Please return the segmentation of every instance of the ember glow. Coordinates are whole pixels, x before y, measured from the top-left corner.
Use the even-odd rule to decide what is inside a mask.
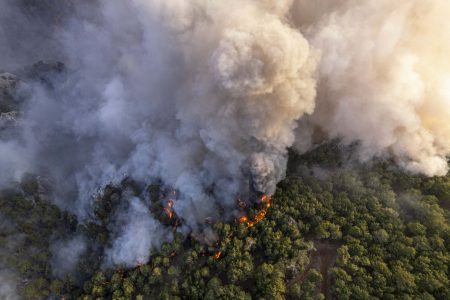
[[[220,258],[222,254],[222,252],[221,251],[217,251],[214,255],[214,257],[216,260]]]
[[[262,195],[258,202],[259,202],[261,207],[258,211],[256,215],[251,219],[246,215],[243,215],[238,219],[239,223],[243,223],[248,227],[246,228],[250,228],[254,226],[266,217],[267,212],[271,205],[271,198],[269,195],[263,194],[265,195]],[[213,255],[214,259],[218,260],[222,255],[222,251],[218,250]],[[241,205],[241,203],[245,203],[240,199],[238,199],[238,204],[241,209],[245,208]],[[216,241],[216,246],[219,246],[220,241],[218,241],[217,243]],[[228,238],[231,238],[232,235],[229,235]]]
[[[267,212],[271,205],[271,197],[267,195],[263,195],[260,200],[262,205],[263,206],[253,218],[254,219],[250,219],[245,215],[241,216],[239,219],[239,223],[245,223],[249,229],[261,221],[266,216]]]
[[[248,217],[244,215],[245,216],[241,216],[239,219],[240,224],[241,223],[248,222]]]
[[[167,204],[164,208],[164,210],[170,220],[171,219],[173,218],[173,209],[174,201],[171,199],[170,198]]]
[[[251,202],[238,200],[240,214],[236,215],[234,203],[239,196],[256,192],[271,195],[275,192],[277,183],[285,177],[289,148],[301,153],[312,149],[319,143],[336,140],[345,145],[358,145],[355,158],[365,163],[373,157],[387,158],[409,171],[429,175],[445,175],[449,170],[447,158],[450,154],[450,63],[446,55],[450,50],[450,33],[447,16],[450,6],[449,0],[395,1],[304,0],[192,1],[135,0],[71,1],[74,10],[58,19],[58,28],[50,27],[51,19],[31,25],[30,17],[21,9],[22,3],[48,1],[21,1],[5,0],[0,15],[0,69],[19,70],[38,60],[60,60],[51,75],[52,84],[37,78],[16,86],[23,102],[18,113],[13,136],[0,140],[0,187],[15,182],[28,173],[45,176],[54,183],[53,202],[88,222],[98,204],[91,200],[109,184],[119,184],[126,177],[145,185],[157,180],[170,188],[158,204],[157,215],[146,207],[146,199],[121,199],[135,204],[115,215],[118,233],[105,259],[106,264],[122,264],[133,266],[138,258],[148,261],[151,248],[157,248],[170,233],[169,222],[174,231],[201,231],[206,217],[223,220],[237,215],[239,222],[252,227],[264,218],[270,205],[270,196],[262,196],[256,214],[243,216]]]

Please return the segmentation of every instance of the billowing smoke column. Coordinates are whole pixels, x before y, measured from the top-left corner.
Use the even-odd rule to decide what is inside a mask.
[[[364,161],[374,156],[389,156],[394,158],[399,165],[411,171],[431,175],[445,175],[448,170],[447,157],[450,153],[450,61],[447,56],[450,49],[450,33],[447,15],[450,11],[450,2],[444,0],[404,1],[383,1],[318,1],[315,5],[303,0],[296,4],[297,19],[300,25],[305,27],[311,44],[321,51],[317,105],[314,114],[302,122],[309,123],[301,127],[299,134],[301,148],[308,147],[308,136],[317,128],[329,138],[342,138],[345,143],[359,142],[361,146],[360,156]]]
[[[207,217],[216,216],[218,204],[230,216],[238,195],[247,194],[249,179],[256,191],[271,194],[285,173],[288,148],[295,144],[301,152],[310,148],[314,137],[339,138],[345,143],[360,142],[360,158],[365,160],[375,156],[391,157],[408,170],[433,175],[444,175],[448,169],[446,158],[450,153],[450,62],[445,57],[450,50],[450,33],[447,14],[450,10],[450,2],[444,0],[402,1],[302,0],[294,1],[266,0],[262,1],[152,0],[121,1],[117,0],[80,1],[51,29],[40,26],[28,30],[22,46],[13,51],[8,46],[16,27],[6,26],[12,22],[29,22],[9,0],[3,0],[6,13],[0,15],[1,28],[10,28],[10,32],[0,29],[0,48],[5,54],[0,63],[15,67],[26,61],[30,47],[42,46],[33,33],[38,29],[47,33],[49,49],[37,49],[33,56],[53,57],[64,62],[65,69],[45,80],[21,82],[16,92],[18,98],[25,99],[18,137],[0,141],[0,166],[4,171],[0,176],[3,182],[27,172],[45,173],[55,181],[57,204],[76,212],[81,218],[90,218],[94,193],[110,182],[116,183],[128,176],[140,182],[148,183],[158,179],[177,190],[180,196],[172,208],[193,231]],[[108,258],[110,262],[132,264],[149,258],[147,248],[157,245],[165,233],[139,198],[129,197],[129,206],[117,220],[121,225]]]
[[[250,181],[254,190],[269,194],[273,193],[277,182],[283,178],[287,159],[287,148],[294,143],[296,120],[313,112],[315,93],[314,71],[318,57],[301,33],[288,24],[286,17],[289,5],[282,1],[109,1],[78,5],[75,15],[67,18],[53,33],[56,44],[63,48],[59,55],[66,69],[43,82],[24,82],[17,92],[26,100],[20,138],[2,142],[0,150],[5,153],[0,164],[8,167],[18,177],[24,172],[46,173],[55,181],[57,204],[74,211],[82,218],[89,218],[94,200],[92,195],[108,183],[119,183],[125,176],[148,184],[157,178],[180,192],[174,207],[175,213],[193,230],[208,217],[221,218],[217,214],[217,205],[225,209],[225,217],[233,212],[237,195],[247,195]],[[137,199],[128,199],[131,208],[124,210],[125,217],[117,216],[121,226],[108,259],[113,262],[134,264],[148,259],[148,248],[162,241],[161,234],[150,213]]]

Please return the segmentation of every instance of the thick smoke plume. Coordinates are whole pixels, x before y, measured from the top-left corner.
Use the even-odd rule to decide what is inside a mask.
[[[0,12],[0,67],[23,77],[14,90],[15,98],[23,100],[16,136],[3,138],[0,144],[0,181],[18,179],[25,171],[47,175],[55,181],[55,200],[60,206],[73,211],[82,219],[91,218],[95,194],[108,183],[117,183],[127,176],[145,184],[159,179],[180,192],[173,209],[193,231],[208,217],[217,217],[218,205],[224,209],[225,217],[232,215],[236,197],[249,194],[250,190],[272,194],[278,181],[284,177],[287,160],[287,149],[295,144],[300,151],[308,150],[318,140],[339,138],[345,143],[359,142],[361,159],[366,160],[374,156],[392,157],[405,169],[430,175],[444,175],[448,169],[446,158],[450,153],[450,64],[444,57],[450,49],[450,32],[447,16],[450,6],[447,0],[402,1],[286,0],[209,1],[117,0],[80,1],[69,8],[61,3],[45,13],[32,15],[21,1],[0,0],[7,13]],[[123,223],[107,259],[113,263],[134,263],[148,260],[149,247],[156,246],[165,234],[141,200],[132,198],[122,215],[117,216],[118,223]],[[65,63],[46,71],[36,80],[24,66],[35,60],[48,58]],[[23,42],[17,45],[19,33]]]
[[[118,227],[119,231],[112,247],[107,254],[107,263],[115,265],[129,265],[133,266],[137,264],[141,264],[147,262],[150,254],[149,251],[153,247],[157,247],[170,236],[168,230],[163,229],[160,223],[151,217],[147,208],[141,200],[137,198],[132,198],[126,202],[128,207],[118,216],[117,221],[121,223]],[[145,238],[152,237],[152,239]]]
[[[360,142],[361,148],[360,157],[365,160],[374,156],[391,156],[403,167],[410,171],[423,173],[427,175],[445,175],[448,170],[447,157],[450,153],[450,63],[446,56],[450,48],[450,33],[447,15],[450,10],[450,2],[444,0],[404,1],[319,1],[313,5],[306,0],[296,4],[298,24],[306,29],[311,44],[321,51],[317,105],[313,115],[304,122],[308,125],[301,127],[299,136],[308,139],[309,135],[317,128],[329,138],[342,138],[345,143]],[[301,139],[300,144],[303,148],[309,144]],[[315,16],[310,20],[301,16]]]

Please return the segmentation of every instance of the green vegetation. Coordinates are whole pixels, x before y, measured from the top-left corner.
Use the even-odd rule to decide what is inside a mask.
[[[344,163],[342,150],[334,144],[322,146],[302,156],[292,154],[288,177],[280,183],[266,217],[251,229],[235,220],[210,224],[220,239],[217,244],[209,245],[197,241],[194,237],[177,234],[173,240],[152,253],[150,263],[131,268],[102,269],[100,263],[110,239],[108,228],[110,218],[120,204],[120,195],[124,189],[140,192],[131,182],[124,182],[121,187],[109,187],[96,206],[95,221],[79,225],[74,216],[63,212],[46,200],[36,180],[30,177],[17,188],[3,192],[0,198],[0,210],[3,220],[0,235],[0,246],[4,255],[1,262],[18,271],[24,279],[18,288],[25,299],[45,299],[49,295],[71,299],[320,299],[328,298],[347,299],[450,299],[450,176],[430,178],[403,173],[383,162],[366,165]],[[74,272],[58,279],[51,273],[51,241],[81,233],[89,240],[87,253],[82,256]],[[174,222],[167,219],[161,206],[154,202],[151,209],[168,228]],[[150,194],[158,195],[158,186],[149,187]],[[220,251],[220,258],[213,256]]]

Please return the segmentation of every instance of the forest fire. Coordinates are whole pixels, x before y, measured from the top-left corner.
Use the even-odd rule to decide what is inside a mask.
[[[246,224],[248,228],[250,228],[257,224],[259,222],[265,217],[267,213],[267,209],[270,208],[271,204],[271,197],[267,195],[263,195],[260,200],[261,202],[264,206],[264,208],[260,209],[251,221],[246,215],[240,217],[239,219],[239,223],[244,223]]]
[[[241,223],[248,222],[248,217],[244,215],[245,216],[241,216],[239,219],[240,224]]]
[[[271,205],[271,197],[267,195],[262,195],[259,202],[260,203],[262,207],[253,218],[254,219],[249,219],[249,217],[245,215],[241,216],[238,221],[240,222],[238,223],[245,223],[248,229],[252,227],[262,220],[266,216],[267,212]],[[218,259],[222,257],[222,251],[216,251],[213,255],[214,259],[218,260]],[[238,199],[238,203],[241,208],[245,208],[242,204],[246,205],[245,204],[242,200]],[[219,244],[219,240],[216,244],[217,247]],[[230,235],[229,238],[233,235]]]
[[[164,211],[165,211],[169,219],[172,219],[173,217],[173,209],[174,201],[170,199],[169,200],[167,204],[165,208],[164,206]]]
[[[271,204],[271,197],[267,195],[263,195],[261,198],[261,202],[266,205],[266,208],[270,208]]]
[[[214,258],[217,260],[221,257],[222,253],[221,251],[217,251],[214,255]]]

